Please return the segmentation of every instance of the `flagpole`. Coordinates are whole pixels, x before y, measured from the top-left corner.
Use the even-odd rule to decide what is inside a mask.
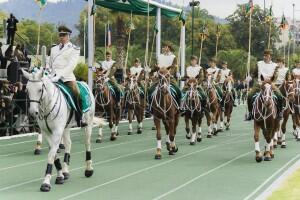
[[[40,37],[41,23],[41,16],[42,8],[40,7],[38,14],[38,32],[37,45],[36,58],[38,58],[39,52],[40,41]],[[37,64],[38,66],[38,63],[36,63]],[[37,62],[37,60],[35,61]]]
[[[248,51],[247,68],[247,78],[250,77],[250,73],[251,59],[251,47],[252,31],[252,11],[250,8],[250,12],[249,27],[249,36],[248,47]],[[249,90],[249,87],[250,81],[248,78],[247,83],[247,90],[246,95],[248,99]],[[248,104],[246,108],[246,114],[248,110]]]
[[[105,34],[104,41],[105,39],[104,43],[105,42],[104,46],[105,48],[105,52],[104,59],[105,59],[107,51],[107,24],[105,24]]]
[[[84,55],[84,61],[86,64],[86,16],[84,16],[84,32],[83,36],[84,46],[84,51],[83,49]]]
[[[217,36],[216,40],[217,38],[216,43],[216,51],[215,56],[217,59],[218,55],[218,51],[219,37],[220,37],[218,33],[217,32]]]
[[[285,38],[285,32],[283,28],[282,32],[283,31],[282,36],[283,48],[284,60],[285,62],[286,56],[286,51]]]
[[[269,26],[269,31],[268,44],[268,49],[270,49],[271,41],[271,31],[272,27],[271,24],[271,20]]]
[[[204,33],[201,33],[201,37],[200,50],[199,60],[198,64],[201,65],[202,55],[203,45],[204,37]]]
[[[288,51],[287,64],[288,69],[289,68],[290,60],[290,48],[291,44],[290,39],[289,37],[288,44]]]
[[[152,57],[154,46],[155,41],[156,37],[156,30],[154,30],[154,34],[152,42],[150,55],[149,62],[148,63],[150,67],[151,65]]]

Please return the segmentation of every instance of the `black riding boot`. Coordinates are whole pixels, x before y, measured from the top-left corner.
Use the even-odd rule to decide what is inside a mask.
[[[249,96],[247,100],[248,110],[248,115],[246,119],[244,120],[247,121],[251,121],[253,119],[252,110],[253,109],[252,102],[252,98],[250,97]]]
[[[75,114],[75,118],[77,122],[77,126],[80,127],[86,127],[87,125],[87,123],[83,120],[82,103],[81,99],[80,98],[76,103],[77,111]]]

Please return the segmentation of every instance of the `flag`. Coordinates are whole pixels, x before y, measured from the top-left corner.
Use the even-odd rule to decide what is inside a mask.
[[[182,21],[183,25],[185,25],[186,21],[186,17],[187,19],[185,12],[183,11],[180,13],[179,20]]]
[[[254,8],[253,0],[249,0],[249,2],[248,3],[244,5],[246,13],[247,14],[252,13],[252,12]]]
[[[45,7],[47,3],[47,0],[35,0],[36,2],[37,3],[38,3],[41,9]]]
[[[156,23],[155,23],[153,28],[153,32],[154,30],[156,34],[159,32],[158,28]]]
[[[221,28],[219,24],[217,24],[217,27],[216,34],[219,35],[221,34]]]
[[[270,6],[270,7],[265,20],[267,22],[271,22],[273,18],[273,13],[272,6]]]
[[[289,26],[284,14],[283,14],[280,25],[280,28],[283,30],[287,29]]]
[[[111,47],[112,45],[112,39],[111,28],[109,24],[107,25],[108,27],[107,31],[108,30],[107,32],[108,44],[107,43],[108,47]]]
[[[96,13],[97,7],[94,3],[91,10],[91,14],[90,15],[92,16]]]

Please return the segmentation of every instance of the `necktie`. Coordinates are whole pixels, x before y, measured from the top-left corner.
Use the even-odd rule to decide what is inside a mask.
[[[61,46],[60,44],[60,50],[63,49],[64,45],[63,43]]]

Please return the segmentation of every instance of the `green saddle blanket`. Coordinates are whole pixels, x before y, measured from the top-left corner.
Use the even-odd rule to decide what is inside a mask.
[[[86,83],[78,81],[77,84],[78,87],[80,92],[80,96],[82,101],[82,112],[84,113],[90,110],[91,104],[90,92]],[[77,111],[74,96],[71,91],[69,87],[67,86],[62,82],[57,82],[56,85],[63,93],[67,101],[68,106],[76,111]]]

